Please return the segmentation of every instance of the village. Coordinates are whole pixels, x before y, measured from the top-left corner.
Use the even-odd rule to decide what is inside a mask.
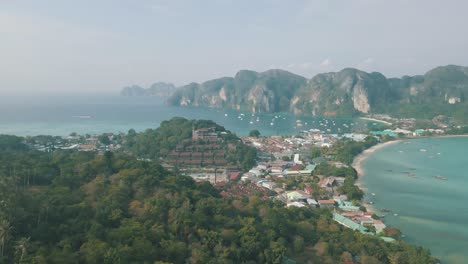
[[[292,136],[272,136],[268,137],[252,136],[242,137],[239,143],[256,149],[256,164],[248,170],[242,169],[234,154],[238,148],[235,142],[223,140],[228,132],[218,132],[214,127],[193,129],[191,138],[183,140],[160,161],[163,166],[170,170],[176,169],[180,174],[190,176],[196,181],[208,181],[218,188],[222,197],[258,195],[265,200],[269,199],[282,202],[287,207],[327,208],[332,211],[334,221],[346,227],[367,234],[379,236],[386,241],[394,241],[394,239],[384,235],[386,227],[380,217],[366,210],[365,202],[361,199],[352,199],[345,193],[345,177],[341,175],[324,175],[316,170],[322,163],[334,169],[351,169],[349,165],[337,161],[333,153],[313,157],[310,152],[312,148],[331,149],[342,140],[348,141],[363,142],[370,136],[380,139],[384,137],[420,137],[428,133],[441,135],[446,132],[442,129],[420,129],[412,130],[400,128],[371,131],[367,134],[360,133],[328,134],[316,129],[311,129]],[[54,149],[101,152],[121,150],[124,136],[107,133],[100,135],[83,137],[73,134],[66,137],[53,137],[36,141],[29,145],[41,151],[50,151]],[[148,161],[152,159],[141,159]]]

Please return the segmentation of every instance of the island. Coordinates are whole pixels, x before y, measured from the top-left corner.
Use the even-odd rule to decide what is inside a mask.
[[[10,262],[62,263],[71,261],[90,263],[128,263],[133,262],[168,263],[208,263],[212,262],[253,263],[437,263],[428,250],[401,241],[398,229],[386,226],[377,215],[367,212],[362,201],[363,193],[355,184],[357,173],[351,164],[355,156],[382,140],[392,139],[387,135],[357,134],[333,135],[318,131],[305,131],[297,135],[264,137],[257,131],[252,131],[251,136],[239,137],[212,121],[174,118],[162,123],[159,128],[137,133],[134,129],[122,134],[80,135],[73,133],[66,137],[42,136],[30,137],[0,136],[0,194],[1,261]]]
[[[190,83],[170,90],[170,95],[166,102],[170,105],[181,106],[226,108],[259,113],[273,113],[288,112],[300,115],[335,117],[355,117],[381,114],[393,116],[399,118],[438,119],[443,123],[448,119],[458,124],[468,123],[468,103],[465,98],[468,93],[468,67],[453,65],[447,65],[434,68],[423,75],[409,76],[404,76],[400,78],[388,78],[377,72],[368,73],[354,68],[346,68],[338,72],[322,73],[317,75],[310,79],[279,69],[274,69],[263,72],[244,70],[237,72],[234,77],[224,77],[206,81],[202,83]],[[132,87],[123,89],[122,95],[151,95],[149,91],[139,87]]]

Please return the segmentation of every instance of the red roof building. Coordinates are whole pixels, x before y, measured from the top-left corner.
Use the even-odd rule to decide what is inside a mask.
[[[240,172],[232,172],[232,174],[231,172],[229,176],[230,180],[231,181],[238,180],[240,178],[241,174]]]

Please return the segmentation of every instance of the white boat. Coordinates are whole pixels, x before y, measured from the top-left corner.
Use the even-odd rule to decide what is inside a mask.
[[[424,149],[420,149],[421,152],[426,152],[428,150]]]
[[[275,124],[272,122],[269,124],[272,126]]]
[[[370,193],[374,196],[377,194],[374,193]]]
[[[223,115],[226,117],[229,115],[226,113]]]

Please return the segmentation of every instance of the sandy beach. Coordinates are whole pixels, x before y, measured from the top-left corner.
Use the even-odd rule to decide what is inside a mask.
[[[380,149],[393,144],[403,141],[404,140],[395,140],[393,141],[389,141],[384,143],[378,144],[364,151],[354,159],[353,164],[352,162],[352,167],[355,168],[358,174],[359,178],[363,177],[364,176],[364,172],[361,165],[364,160],[368,158],[371,154]],[[355,185],[365,193],[366,193],[367,190],[361,185],[360,179],[358,179],[355,183]],[[374,212],[372,205],[367,203],[363,203],[364,207],[365,207],[367,212]]]
[[[393,124],[387,121],[377,119],[373,118],[365,117],[359,117],[359,119],[370,121],[373,121],[383,123],[388,125],[392,125]]]
[[[393,141],[389,141],[384,143],[378,144],[370,148],[365,150],[355,158],[352,164],[352,167],[356,169],[357,172],[360,177],[364,176],[364,172],[362,168],[361,163],[366,159],[374,152],[380,149],[389,145],[395,144],[402,141],[403,140],[395,140]]]

